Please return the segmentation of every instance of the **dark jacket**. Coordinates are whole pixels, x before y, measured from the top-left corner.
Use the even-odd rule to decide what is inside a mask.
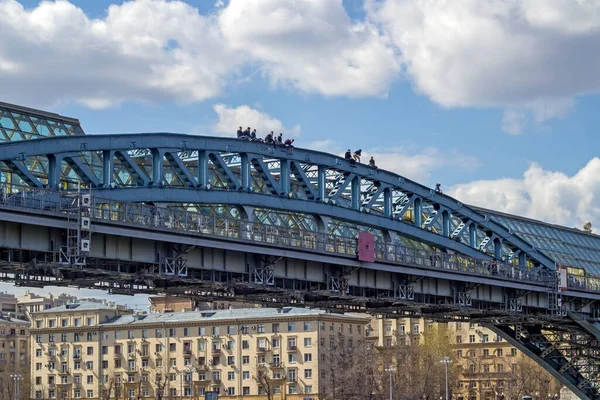
[[[349,152],[348,150],[345,154],[345,159],[351,159],[352,157],[350,150]]]

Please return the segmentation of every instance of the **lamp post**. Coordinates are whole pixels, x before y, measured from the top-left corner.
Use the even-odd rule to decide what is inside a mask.
[[[444,364],[445,366],[445,388],[446,400],[449,400],[449,391],[448,372],[448,367],[451,362],[452,364],[452,360],[447,356],[445,356],[440,362]]]
[[[390,365],[384,370],[387,372],[389,372],[389,380],[390,378],[389,387],[389,400],[393,400],[393,390],[392,377],[392,373],[396,371],[396,367],[392,365]]]
[[[189,364],[182,370],[176,370],[176,374],[179,375],[180,379],[180,400],[183,400],[183,375],[185,374],[193,374],[193,373],[195,369],[191,364]],[[193,398],[193,375],[192,375],[190,381],[190,400],[194,399]]]
[[[10,376],[14,381],[14,386],[15,400],[19,400],[20,396],[19,390],[20,386],[19,382],[23,380],[23,379],[22,375],[18,374],[11,374]]]

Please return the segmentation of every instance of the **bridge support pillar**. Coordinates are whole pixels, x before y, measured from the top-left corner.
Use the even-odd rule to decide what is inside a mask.
[[[241,189],[245,191],[249,190],[250,186],[251,178],[250,164],[249,157],[247,153],[241,153],[241,162],[240,171],[241,175],[240,177],[241,185]]]
[[[285,159],[280,159],[280,182],[281,194],[287,196],[290,192],[290,161]]]
[[[206,188],[208,181],[208,160],[207,156],[206,151],[202,150],[198,150],[198,183],[200,188]]]
[[[448,211],[443,211],[442,214],[442,234],[445,238],[450,236],[450,215]]]
[[[152,186],[162,186],[163,182],[163,165],[164,151],[161,149],[151,149],[152,157]]]
[[[469,245],[473,248],[477,248],[477,227],[475,223],[470,223],[469,228]]]
[[[414,225],[420,228],[421,228],[422,224],[422,201],[419,197],[414,200],[413,206],[414,208],[413,213],[413,217]]]
[[[522,250],[518,255],[518,264],[521,266],[525,266],[526,264],[526,255]]]
[[[361,201],[360,180],[360,176],[356,176],[352,179],[351,184],[351,197],[352,209],[357,210],[361,209],[360,208]]]
[[[495,238],[493,242],[494,244],[494,257],[497,259],[501,260],[502,258],[502,247],[503,243],[502,239],[497,237],[498,238]]]
[[[386,188],[383,193],[384,197],[384,216],[390,218],[392,217],[392,191],[390,188]]]
[[[51,189],[58,189],[60,185],[60,166],[63,158],[52,154],[49,155],[47,155],[48,161],[48,187]]]
[[[103,187],[110,187],[113,181],[114,165],[114,151],[108,150],[103,150]]]
[[[320,165],[318,166],[317,177],[318,178],[317,185],[318,192],[317,196],[317,200],[324,201],[327,196],[326,195],[326,170],[325,166]]]

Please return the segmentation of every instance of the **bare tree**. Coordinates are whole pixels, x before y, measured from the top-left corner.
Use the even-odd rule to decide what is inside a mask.
[[[121,379],[121,375],[117,373],[113,370],[112,370],[106,374],[107,376],[106,381],[102,388],[102,398],[105,400],[121,400],[123,393],[123,385]]]
[[[272,373],[268,367],[265,363],[259,363],[257,360],[256,367],[256,373],[253,379],[257,382],[258,387],[262,389],[267,397],[267,400],[272,400],[274,386],[273,381]]]
[[[161,373],[156,373],[154,381],[154,392],[156,400],[167,400],[168,393],[165,393],[168,385],[168,380],[165,375]]]

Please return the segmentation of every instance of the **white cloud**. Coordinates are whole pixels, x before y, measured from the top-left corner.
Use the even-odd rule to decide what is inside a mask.
[[[434,171],[449,167],[460,169],[470,169],[478,167],[479,163],[475,157],[465,155],[455,150],[451,150],[443,152],[434,147],[426,148],[417,152],[413,152],[400,147],[385,148],[380,148],[368,149],[363,151],[363,156],[361,160],[364,163],[368,163],[370,157],[373,156],[378,167],[383,169],[388,170],[415,181],[420,182],[428,181]]]
[[[600,89],[600,74],[596,66],[600,63],[600,52],[593,50],[600,47],[600,2],[580,0],[515,0],[495,1],[472,0],[456,1],[434,0],[367,0],[366,5],[370,19],[381,26],[400,50],[407,74],[417,90],[445,107],[507,107],[511,110],[522,110],[532,114],[536,124],[551,118],[564,116],[575,96],[590,93],[597,93]],[[520,130],[521,124],[513,118],[508,129],[513,132]],[[509,120],[517,114],[509,111]]]
[[[247,56],[249,62],[255,63],[272,82],[291,86],[303,92],[328,95],[369,96],[384,96],[401,68],[398,59],[387,38],[381,35],[377,27],[369,22],[353,22],[346,13],[341,0],[283,2],[279,0],[233,0],[220,14],[219,21],[223,34],[231,46]]]
[[[81,9],[66,1],[44,2],[29,11],[14,0],[0,0],[0,38],[0,62],[3,72],[0,77],[3,96],[28,105],[46,105],[58,102],[77,102],[92,108],[102,108],[130,100],[142,102],[167,100],[181,102],[201,101],[220,94],[229,76],[239,65],[228,48],[212,18],[200,15],[196,9],[182,2],[140,0],[110,6],[105,17],[101,19],[90,19]]]
[[[271,131],[278,133],[283,133],[286,138],[290,136],[299,136],[301,132],[300,126],[296,125],[292,127],[285,127],[281,121],[267,114],[246,105],[239,106],[235,108],[230,107],[223,104],[215,104],[212,109],[218,114],[218,120],[214,126],[214,131],[219,134],[225,136],[235,136],[237,130],[240,125],[245,129],[249,126],[257,131],[258,136],[263,138]]]
[[[514,135],[522,134],[527,124],[527,115],[524,111],[520,110],[513,110],[507,109],[504,113],[502,124],[502,130],[507,133]]]
[[[525,172],[522,179],[509,179],[485,180],[452,186],[447,192],[462,202],[496,210],[543,220],[552,223],[581,227],[582,223],[589,220],[600,226],[600,158],[594,158],[572,177],[560,172],[546,170],[536,164],[532,164]]]
[[[479,167],[479,161],[474,157],[465,155],[456,150],[449,150],[442,152],[438,148],[432,147],[421,149],[406,148],[398,146],[392,146],[388,148],[378,148],[362,149],[361,163],[368,164],[370,157],[373,156],[378,168],[393,172],[412,180],[419,182],[427,181],[436,170],[440,170],[447,167],[452,167],[460,169],[471,169]],[[306,147],[315,150],[331,153],[343,157],[347,149],[340,146],[340,144],[329,139],[311,142]],[[354,148],[350,152],[358,150]]]

